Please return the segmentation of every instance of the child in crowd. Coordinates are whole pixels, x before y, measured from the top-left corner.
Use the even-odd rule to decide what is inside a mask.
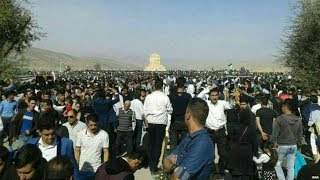
[[[276,149],[274,148],[274,144],[268,141],[264,141],[261,146],[261,148],[263,152],[259,158],[255,157],[253,157],[253,161],[257,164],[259,164],[263,163],[262,168],[261,180],[273,180],[277,179],[277,176],[275,170],[275,166],[278,160],[278,155]]]

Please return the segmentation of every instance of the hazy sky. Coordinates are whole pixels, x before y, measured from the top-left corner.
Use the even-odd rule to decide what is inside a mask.
[[[291,8],[296,0],[112,0],[32,0],[32,11],[38,23],[47,35],[33,46],[37,47],[67,53],[78,56],[114,57],[118,58],[137,57],[147,58],[151,53],[156,52],[160,54],[162,60],[173,60],[207,62],[231,60],[235,62],[250,60],[263,61],[268,59],[272,60],[277,53],[280,46],[280,39],[288,22],[288,18],[292,15]]]

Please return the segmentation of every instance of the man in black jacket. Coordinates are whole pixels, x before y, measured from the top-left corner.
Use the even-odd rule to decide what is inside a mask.
[[[29,137],[34,136],[37,130],[37,125],[39,118],[39,114],[38,112],[34,110],[36,103],[36,102],[35,98],[29,98],[28,101],[28,107],[20,110],[13,120],[13,127],[14,125],[13,132],[13,137],[18,137],[18,148],[20,148],[26,143],[29,138]]]
[[[146,168],[148,164],[146,153],[142,151],[138,151],[140,152],[135,152],[128,154],[123,157],[120,157],[112,159],[102,164],[98,169],[96,173],[95,178],[96,180],[113,179],[134,180],[134,172],[139,169],[143,167]]]

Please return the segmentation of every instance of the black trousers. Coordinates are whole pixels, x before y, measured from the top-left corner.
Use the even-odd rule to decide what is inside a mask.
[[[224,175],[224,171],[226,167],[226,161],[227,163],[226,157],[227,159],[226,145],[227,139],[225,131],[225,129],[224,127],[216,131],[209,129],[207,129],[209,133],[210,137],[214,144],[218,145],[217,146],[219,158],[218,165],[219,169],[219,173],[215,168],[214,172],[217,173]]]
[[[127,153],[131,153],[133,150],[133,131],[117,131],[117,135],[115,144],[114,151],[115,155],[118,155],[119,153],[119,147],[121,146],[122,142],[125,142],[126,143]]]
[[[104,125],[100,125],[101,129],[102,129],[108,133],[109,139],[109,157],[115,157],[114,153],[112,152],[114,152],[114,148],[116,137],[117,134],[114,131],[115,129],[113,124],[112,123],[108,123]]]
[[[188,132],[188,130],[183,130],[171,129],[170,132],[170,151],[173,151],[183,139],[185,136],[186,138],[186,136]]]
[[[148,128],[149,138],[149,163],[150,171],[152,172],[156,172],[158,171],[158,167],[159,159],[160,158],[162,145],[165,134],[165,131],[166,125],[158,124],[149,124]]]

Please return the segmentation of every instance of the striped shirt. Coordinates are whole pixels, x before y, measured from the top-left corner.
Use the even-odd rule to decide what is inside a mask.
[[[136,121],[135,120],[135,115],[134,111],[130,109],[126,111],[123,109],[119,109],[119,115],[118,117],[119,125],[117,129],[117,130],[122,131],[131,131],[133,130],[132,126],[132,122]]]

